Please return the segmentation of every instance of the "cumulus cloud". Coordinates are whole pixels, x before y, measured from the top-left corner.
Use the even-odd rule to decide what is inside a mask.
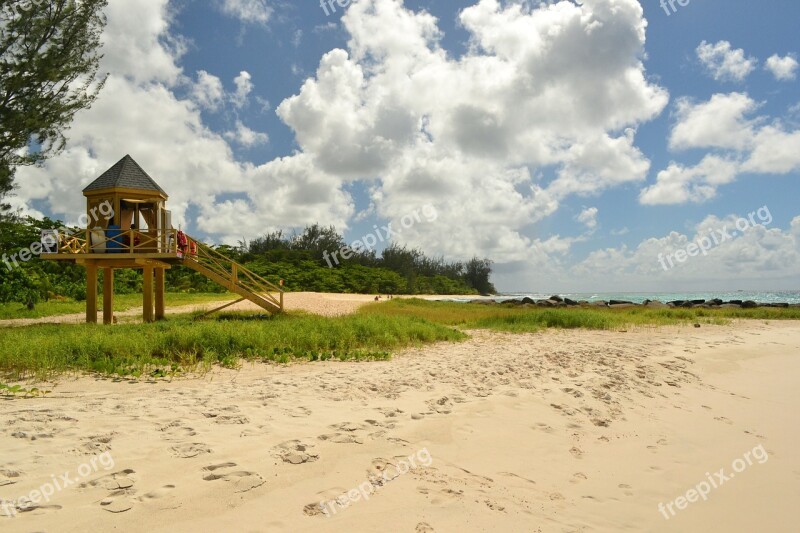
[[[670,149],[707,148],[711,147],[743,150],[753,141],[755,122],[744,118],[758,108],[758,104],[745,94],[737,93],[729,94],[714,94],[708,102],[694,103],[687,98],[678,99],[676,107],[676,123],[671,132],[669,139]]]
[[[639,195],[640,203],[649,205],[666,204],[699,203],[715,197],[719,186],[733,182],[740,173],[787,174],[800,168],[800,130],[792,130],[779,121],[767,122],[767,117],[751,117],[760,106],[746,94],[740,93],[714,94],[707,102],[695,103],[685,98],[677,101],[676,122],[672,129],[669,140],[670,148],[677,150],[704,149],[711,151],[698,165],[688,167],[674,162],[658,173],[655,184],[645,187]]]
[[[224,137],[244,147],[249,148],[259,145],[268,143],[269,139],[268,135],[262,132],[257,132],[249,128],[242,123],[241,120],[237,120],[236,125],[234,130],[225,133]]]
[[[229,16],[240,19],[242,22],[256,24],[267,24],[270,20],[273,14],[273,9],[266,0],[222,0],[221,6],[222,12]]]
[[[221,80],[217,77],[203,70],[197,71],[197,80],[193,85],[191,91],[191,96],[201,107],[211,110],[217,110],[223,103],[225,96],[225,92]]]
[[[616,285],[625,290],[634,290],[644,287],[652,287],[655,279],[662,286],[694,287],[698,290],[710,290],[729,289],[730,280],[746,280],[750,282],[767,279],[784,280],[791,285],[800,279],[795,266],[800,259],[800,217],[794,218],[787,229],[773,227],[768,206],[754,206],[752,222],[749,218],[750,213],[720,217],[710,215],[694,226],[691,232],[683,233],[675,231],[663,237],[646,239],[634,248],[623,246],[595,251],[568,271],[571,276],[584,279],[587,287]],[[675,253],[705,238],[710,239],[711,246],[706,253],[699,252],[682,262],[677,260]],[[744,231],[737,230],[737,220],[739,225]],[[712,234],[717,238],[717,243],[711,238]],[[724,237],[719,234],[725,233],[730,237]]]
[[[671,163],[668,168],[658,173],[656,183],[643,189],[640,194],[640,203],[650,205],[680,204],[688,202],[699,203],[713,198],[716,194],[718,186],[729,183],[735,179],[738,171],[738,164],[734,161],[727,160],[713,155],[707,155],[699,164],[690,168],[677,163]]]
[[[577,221],[585,225],[588,229],[592,230],[596,228],[597,224],[597,219],[598,209],[595,207],[591,207],[583,210],[576,218]]]
[[[742,82],[756,67],[758,62],[754,57],[747,58],[743,49],[733,49],[729,41],[720,41],[713,45],[703,40],[696,50],[697,56],[710,75],[717,81],[725,81]]]
[[[769,57],[765,65],[765,68],[772,73],[776,80],[783,81],[790,81],[796,79],[796,74],[799,64],[796,58],[790,55],[782,57],[776,54],[770,57]]]
[[[201,69],[197,74],[197,80],[191,84],[190,97],[202,108],[213,112],[220,111],[226,104],[230,104],[236,109],[240,109],[248,105],[250,93],[254,90],[254,85],[251,80],[251,75],[246,71],[242,71],[234,78],[233,82],[235,89],[229,92],[224,89],[222,81],[217,77]],[[259,101],[265,102],[268,107],[269,103],[261,98]]]
[[[643,63],[645,22],[640,4],[634,0],[599,0],[578,5],[564,1],[531,8],[518,3],[503,5],[494,0],[482,0],[460,12],[459,22],[471,34],[470,51],[460,58],[450,57],[439,45],[441,34],[436,19],[425,11],[413,12],[395,0],[369,0],[353,3],[342,19],[350,38],[347,50],[334,50],[323,56],[315,76],[307,80],[299,92],[278,106],[279,117],[295,131],[298,144],[320,170],[350,180],[376,180],[371,196],[379,216],[394,220],[433,198],[439,216],[436,231],[410,231],[402,236],[409,242],[453,256],[489,255],[498,261],[525,261],[545,247],[527,232],[531,225],[554,212],[563,198],[573,194],[594,194],[623,184],[645,180],[650,163],[635,145],[635,127],[656,117],[669,101],[667,91],[647,80]],[[554,178],[548,185],[534,169],[551,168]]]
[[[236,88],[235,92],[231,95],[231,99],[236,108],[243,108],[247,103],[249,94],[253,89],[252,76],[246,71],[241,71],[239,75],[233,80]]]

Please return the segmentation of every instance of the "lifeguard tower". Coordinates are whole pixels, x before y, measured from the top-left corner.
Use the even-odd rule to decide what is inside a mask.
[[[259,276],[211,248],[173,228],[170,213],[166,208],[167,194],[128,154],[127,155],[82,190],[87,202],[87,219],[90,225],[80,234],[58,233],[51,241],[54,253],[42,253],[41,259],[70,261],[84,266],[87,270],[87,294],[86,323],[97,323],[98,270],[103,269],[103,324],[113,323],[113,282],[115,269],[128,268],[143,270],[143,321],[148,322],[165,318],[165,271],[175,265],[183,265],[204,275],[242,297],[213,311],[217,311],[245,299],[249,300],[271,313],[283,312],[283,289]]]

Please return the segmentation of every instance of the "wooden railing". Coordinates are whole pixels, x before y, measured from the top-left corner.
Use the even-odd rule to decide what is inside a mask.
[[[109,254],[118,253],[177,253],[177,230],[112,230],[116,235],[109,236],[109,230],[93,230],[87,229],[80,233],[70,234],[59,231],[57,253],[72,254],[105,253]]]
[[[195,239],[187,236],[188,242],[187,252],[184,256],[184,264],[226,287],[231,291],[236,293],[273,312],[279,312],[283,310],[283,288],[261,277],[245,267]]]

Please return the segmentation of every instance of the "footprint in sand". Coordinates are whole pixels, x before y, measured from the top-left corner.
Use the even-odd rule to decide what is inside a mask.
[[[242,415],[227,413],[222,413],[214,411],[203,412],[203,417],[213,419],[214,423],[231,425],[240,424],[246,424],[251,421],[246,416]],[[229,409],[223,409],[223,411],[232,411]]]
[[[419,493],[429,497],[431,505],[438,505],[436,506],[446,505],[459,500],[464,496],[464,490],[454,490],[449,488],[441,489],[433,489],[426,487],[418,487],[417,490]]]
[[[510,477],[514,477],[525,481],[532,484],[536,484],[537,483],[533,480],[529,479],[519,475],[512,472],[499,472],[500,475],[502,475]]]
[[[174,493],[175,485],[168,484],[147,493],[137,498],[137,501],[148,506],[152,510],[170,510],[180,508],[182,503]]]
[[[313,502],[315,503],[310,503],[304,506],[303,513],[308,516],[317,516],[323,514],[323,509],[322,505],[318,502]]]
[[[432,526],[426,522],[421,522],[417,524],[415,529],[415,533],[434,533],[434,530]]]
[[[570,452],[574,457],[578,459],[582,458],[584,452],[580,449],[576,447],[571,447]]]
[[[78,487],[82,489],[89,488],[101,488],[107,490],[131,489],[136,481],[135,471],[131,469],[125,469],[120,471],[105,475],[90,481],[81,484]]]
[[[505,507],[501,505],[494,501],[487,499],[488,500],[484,500],[484,502],[489,509],[502,512],[505,510]]]
[[[0,487],[17,483],[20,477],[20,472],[12,470],[0,470]]]
[[[257,473],[249,471],[229,471],[238,465],[232,462],[227,462],[214,465],[210,465],[202,469],[205,472],[202,478],[206,481],[213,481],[222,480],[228,483],[232,486],[235,493],[247,492],[264,484],[265,480]]]
[[[175,489],[175,485],[165,485],[158,489],[149,492],[139,497],[139,501],[145,502],[150,501],[162,499],[172,492],[171,491]]]
[[[633,496],[634,492],[629,489],[633,488],[630,485],[626,484],[620,484],[619,483],[618,488],[623,489],[625,495],[629,496]]]
[[[273,454],[280,458],[283,462],[296,465],[315,461],[319,458],[318,454],[312,452],[313,445],[309,445],[304,443],[299,440],[294,439],[276,445],[272,450]]]
[[[177,420],[174,420],[158,428],[161,433],[163,438],[167,440],[182,440],[197,435],[194,429],[183,425],[181,421]]]
[[[584,472],[579,472],[574,474],[570,480],[571,483],[576,484],[574,483],[579,483],[588,479],[588,477]]]
[[[205,454],[212,453],[212,450],[206,445],[202,443],[182,443],[169,448],[174,456],[180,458],[193,458]]]
[[[25,505],[14,504],[14,508],[17,513],[27,513],[40,514],[40,513],[56,511],[62,509],[62,506],[53,504],[35,504],[27,501]],[[3,516],[9,516],[7,513]]]
[[[100,501],[101,508],[104,510],[115,514],[125,512],[133,508],[135,501],[128,494],[123,491],[115,491],[106,498]]]
[[[349,422],[343,422],[338,424],[334,424],[328,427],[337,431],[334,433],[319,435],[318,439],[338,443],[350,443],[363,444],[369,438],[379,438],[386,435],[386,430],[382,429],[368,433],[368,430],[373,429],[367,424],[357,424]]]
[[[289,409],[285,409],[283,410],[288,416],[296,418],[306,417],[312,414],[312,411],[303,406],[299,406]]]
[[[111,442],[115,433],[110,433],[103,435],[96,435],[87,437],[81,440],[85,441],[77,447],[71,450],[72,453],[76,453],[82,455],[91,455],[106,452],[111,450]]]
[[[135,502],[133,496],[136,491],[133,487],[136,482],[136,478],[135,471],[131,469],[125,469],[120,471],[105,475],[90,481],[81,484],[77,487],[81,489],[92,488],[99,488],[112,491],[107,497],[100,501],[101,508],[106,511],[113,513],[121,513],[130,510],[133,506]]]
[[[440,414],[451,414],[453,406],[453,401],[446,396],[441,398],[427,401],[426,403],[430,409]]]

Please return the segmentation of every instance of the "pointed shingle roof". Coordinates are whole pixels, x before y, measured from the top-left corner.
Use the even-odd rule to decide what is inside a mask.
[[[158,192],[166,196],[165,192],[141,167],[129,154],[125,156],[86,187],[82,191],[87,192],[94,190],[117,188],[134,189]]]

